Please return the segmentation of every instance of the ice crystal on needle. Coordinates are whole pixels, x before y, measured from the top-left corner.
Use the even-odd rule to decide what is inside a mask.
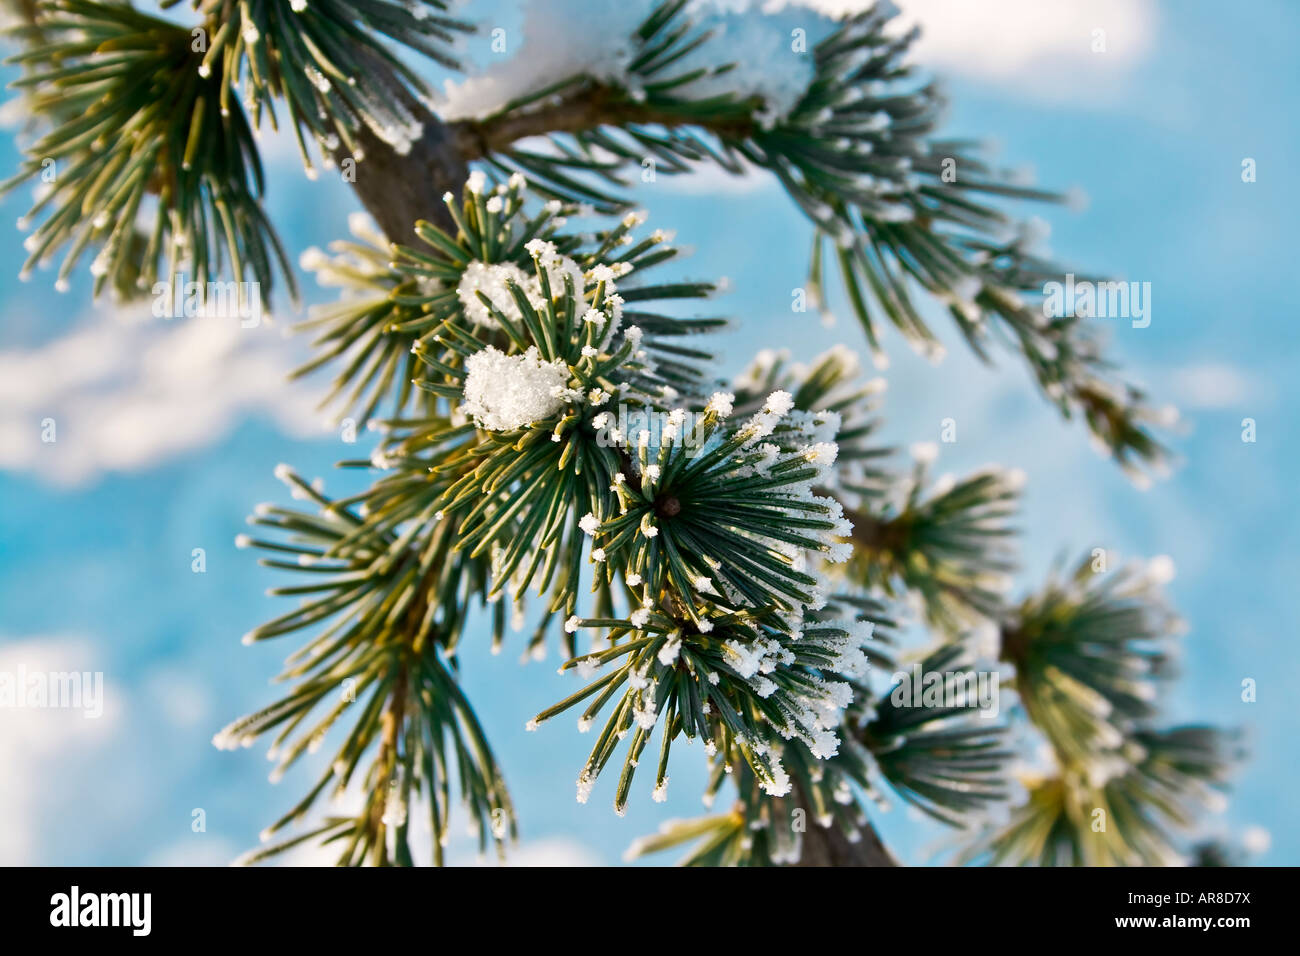
[[[720,597],[733,606],[752,606],[772,601],[789,610],[821,607],[825,597],[813,572],[820,561],[841,563],[849,559],[851,525],[838,501],[813,490],[827,478],[839,452],[833,440],[841,418],[833,411],[810,413],[795,408],[791,392],[772,390],[758,410],[739,423],[727,421],[734,409],[734,395],[714,392],[696,423],[687,429],[685,409],[670,411],[656,438],[642,428],[623,442],[642,482],[638,490],[614,480],[619,510],[605,513],[599,521],[589,514],[581,526],[608,560],[627,561],[624,571],[655,589],[668,582],[675,588],[698,626],[706,625],[696,606]],[[750,571],[757,566],[765,572],[758,581]]]
[[[618,648],[617,654],[628,659],[611,674],[598,678],[595,662],[611,663],[611,650],[592,651],[565,663],[591,683],[588,690],[536,716],[539,723],[588,698],[595,689],[608,687],[600,702],[581,716],[589,722],[616,690],[622,689],[622,700],[614,706],[600,740],[584,768],[582,799],[621,738],[633,735],[615,808],[621,807],[647,735],[665,720],[666,748],[679,733],[701,740],[729,766],[744,764],[753,770],[763,791],[776,798],[790,793],[793,782],[781,763],[795,745],[807,757],[794,756],[803,766],[835,758],[842,744],[841,729],[854,698],[853,683],[865,677],[869,666],[863,645],[871,639],[872,624],[862,621],[829,622],[765,611],[721,615],[699,625],[641,608],[616,625],[614,633],[629,631],[634,639]],[[570,620],[565,628],[608,626],[611,622]],[[666,781],[662,763],[655,790],[660,793]]]

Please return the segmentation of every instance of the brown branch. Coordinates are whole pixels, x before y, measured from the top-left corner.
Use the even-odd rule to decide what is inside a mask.
[[[862,825],[860,839],[855,843],[850,841],[838,827],[823,828],[814,827],[803,835],[803,846],[801,858],[794,866],[801,867],[890,867],[900,865],[889,852],[870,823]]]
[[[694,125],[703,127],[725,139],[745,139],[753,133],[754,125],[748,116],[703,124],[672,111],[648,106],[631,98],[622,90],[589,81],[578,90],[558,98],[541,107],[516,111],[484,120],[463,120],[450,124],[459,152],[468,159],[473,160],[504,150],[524,138],[555,133],[577,133],[605,126],[656,125],[669,128]]]
[[[413,223],[421,219],[455,230],[441,198],[446,191],[457,194],[468,176],[468,163],[507,149],[523,138],[554,133],[575,133],[607,126],[645,125],[666,127],[698,126],[725,140],[742,140],[752,135],[755,126],[748,114],[704,123],[669,110],[652,107],[631,98],[622,90],[589,81],[575,91],[556,98],[539,107],[514,111],[490,119],[444,122],[391,75],[390,67],[376,61],[371,65],[376,85],[392,90],[407,111],[423,125],[423,134],[406,154],[399,154],[364,127],[356,137],[365,157],[357,163],[354,190],[386,235],[394,241],[408,241]],[[335,153],[336,163],[351,158],[344,148]]]
[[[846,508],[844,512],[845,518],[853,524],[851,538],[858,547],[874,554],[896,555],[905,549],[909,538],[909,529],[906,523],[896,520],[886,520],[877,518],[867,513]]]
[[[400,154],[366,127],[357,134],[358,145],[364,150],[364,158],[356,164],[353,189],[386,237],[395,242],[409,242],[415,221],[424,220],[454,231],[451,217],[442,199],[444,192],[458,194],[468,175],[467,160],[459,151],[448,127],[403,87],[401,97],[404,106],[423,126],[423,134],[405,154]],[[337,163],[352,158],[343,148],[334,157]]]
[[[406,667],[402,666],[396,677],[393,690],[385,712],[381,719],[382,732],[379,751],[374,764],[380,775],[376,782],[383,784],[383,797],[372,801],[369,825],[374,836],[377,862],[387,862],[387,851],[386,824],[382,821],[386,810],[389,790],[396,782],[398,738],[406,719],[406,714],[409,673]]]
[[[0,0],[0,8],[9,8],[12,14],[30,27],[39,27],[39,22],[41,18],[41,12],[37,0]]]
[[[802,851],[799,861],[793,865],[799,867],[882,867],[899,865],[883,843],[872,825],[867,821],[860,829],[860,840],[852,843],[838,826],[825,827],[813,826],[802,835]],[[797,784],[792,798],[802,805],[809,805]]]
[[[852,525],[851,539],[857,547],[876,555],[894,555],[902,552],[906,547],[911,529],[901,518],[887,519],[877,517],[864,510],[856,510],[845,506],[843,515]],[[813,489],[816,494],[827,497],[837,497],[836,492],[826,486]]]

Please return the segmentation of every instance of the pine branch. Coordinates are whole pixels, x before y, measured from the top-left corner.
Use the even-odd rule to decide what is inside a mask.
[[[458,317],[467,304],[482,309],[475,295],[477,284],[496,270],[526,283],[536,264],[527,244],[533,239],[544,240],[586,272],[608,262],[633,276],[621,289],[619,312],[644,332],[643,345],[653,364],[635,373],[638,387],[671,397],[677,390],[695,388],[699,364],[711,358],[707,352],[685,346],[683,340],[723,326],[722,319],[673,319],[658,310],[673,300],[698,299],[714,291],[709,283],[655,283],[643,279],[655,266],[675,260],[679,254],[662,230],[637,240],[632,232],[641,217],[629,216],[610,228],[597,230],[589,242],[565,231],[561,205],[549,204],[532,216],[524,215],[521,179],[516,178],[482,200],[482,212],[473,202],[454,215],[446,200],[440,202],[441,219],[452,224],[448,229],[420,221],[415,226],[419,246],[393,246],[360,215],[350,221],[358,242],[331,243],[332,257],[315,248],[305,251],[300,264],[317,274],[320,284],[343,287],[345,294],[338,303],[313,309],[311,319],[299,327],[317,333],[314,344],[322,353],[294,375],[304,375],[337,360],[345,364],[324,404],[342,404],[342,412],[368,421],[395,389],[391,418],[400,419],[434,393],[424,390],[435,367],[420,361],[415,353],[436,346],[436,328],[444,322]],[[481,335],[493,320],[483,310],[472,331]],[[502,333],[486,340],[497,348],[508,348],[512,341]],[[488,212],[487,203],[501,204],[497,212]],[[486,192],[486,178],[475,179]],[[381,419],[375,427],[389,428]]]
[[[1145,730],[1134,736],[1132,761],[1113,775],[1096,778],[1066,770],[1059,775],[1031,782],[1026,803],[1014,811],[1008,824],[992,831],[960,853],[957,862],[996,865],[1102,866],[1181,865],[1186,861],[1178,850],[1179,834],[1186,831],[1199,813],[1219,806],[1230,770],[1242,759],[1240,744],[1234,735],[1209,727],[1187,726],[1164,731]]]
[[[826,261],[837,264],[851,305],[881,362],[879,327],[884,318],[921,350],[939,355],[939,343],[912,299],[915,286],[942,302],[974,352],[985,360],[995,330],[1022,354],[1040,388],[1066,417],[1080,416],[1121,465],[1141,480],[1141,467],[1163,468],[1167,453],[1152,436],[1151,427],[1165,423],[1165,413],[1148,408],[1141,390],[1115,383],[1089,324],[1075,318],[1047,319],[1040,304],[1045,282],[1060,280],[1066,271],[1033,255],[1031,230],[1020,229],[985,197],[1057,201],[1057,194],[1016,185],[978,159],[967,144],[934,136],[944,103],[937,86],[918,82],[904,59],[917,31],[892,39],[883,30],[895,10],[884,2],[847,19],[805,56],[814,63],[812,79],[801,98],[784,112],[762,94],[742,89],[715,93],[720,80],[738,69],[719,39],[681,0],[665,0],[632,36],[632,50],[622,78],[576,73],[506,104],[488,116],[455,122],[455,137],[464,155],[528,174],[541,193],[613,212],[623,207],[624,172],[649,163],[670,176],[708,162],[736,174],[751,166],[770,171],[818,228],[809,285],[820,294]],[[549,152],[519,143],[539,135],[551,138]],[[835,246],[828,259],[823,236]],[[716,62],[700,64],[712,52]]]
[[[576,668],[591,676],[610,663],[616,668],[534,719],[531,728],[593,697],[580,719],[580,729],[588,727],[607,703],[614,707],[577,782],[582,803],[624,736],[632,735],[615,796],[615,809],[622,814],[642,751],[654,730],[662,722],[662,741],[655,784],[655,799],[664,800],[672,742],[680,735],[702,740],[713,762],[729,772],[746,765],[764,794],[785,797],[800,777],[812,784],[805,752],[822,761],[834,755],[841,742],[831,716],[838,714],[852,696],[846,679],[863,675],[868,663],[861,647],[872,631],[869,623],[804,620],[794,623],[769,610],[758,613],[736,612],[697,620],[636,612],[633,620],[575,620],[573,627],[598,627],[608,632],[596,650],[566,662],[565,669]],[[793,739],[800,741],[807,751],[780,742]]]
[[[1168,572],[1162,561],[1110,570],[1089,555],[1068,576],[1051,578],[1037,593],[1001,613],[996,636],[1001,658],[1014,667],[1017,692],[1025,715],[1050,745],[1051,767],[1023,771],[1029,796],[1004,825],[992,828],[959,855],[959,862],[1054,865],[1174,865],[1182,861],[1177,839],[1194,824],[1199,813],[1220,804],[1230,773],[1245,756],[1237,733],[1208,727],[1154,728],[1160,689],[1173,677],[1171,642],[1182,626],[1165,603],[1159,589]]]
[[[875,702],[867,684],[855,681],[845,726],[835,757],[810,764],[800,747],[787,744],[780,755],[798,797],[767,794],[763,770],[723,773],[715,773],[711,795],[725,778],[734,778],[742,798],[733,814],[715,818],[702,832],[687,820],[633,846],[636,854],[696,841],[686,863],[762,865],[803,860],[817,866],[831,860],[881,866],[889,861],[871,851],[878,843],[865,812],[852,795],[855,788],[880,800],[877,783],[882,776],[897,794],[946,824],[968,826],[1007,801],[1005,728],[977,715],[978,697],[966,693],[978,677],[963,645],[942,645],[922,660],[925,673],[942,672],[948,700],[960,700],[955,706],[932,706],[920,700],[901,702],[889,691]],[[836,489],[872,500],[897,486],[900,476],[889,476],[874,464],[888,451],[874,446],[876,387],[855,385],[856,360],[837,348],[803,366],[790,366],[777,354],[768,355],[745,371],[735,386],[735,407],[762,411],[762,395],[774,387],[792,395],[793,406],[809,416],[809,425],[832,421],[837,428]],[[915,541],[899,540],[895,566],[911,569],[896,594],[961,579],[946,567],[954,563],[972,578],[981,567],[982,547],[973,547],[987,530],[997,536],[1008,492],[1004,484],[977,475],[919,521]],[[848,600],[868,621],[889,624],[878,601]],[[792,812],[801,808],[817,819],[805,829],[790,831]],[[878,652],[874,641],[866,647],[874,665],[891,666],[889,655]],[[870,560],[863,558],[845,576],[859,585]],[[941,609],[953,602],[972,621],[980,617],[944,593]],[[801,440],[815,440],[815,427],[806,427]],[[936,556],[927,561],[908,559],[911,554]],[[990,612],[1002,606],[990,597]],[[911,483],[920,484],[920,468]]]
[[[622,89],[584,78],[566,84],[571,88],[560,94],[548,98],[535,108],[507,110],[486,118],[456,120],[448,124],[461,155],[468,161],[484,160],[508,153],[522,140],[540,136],[587,133],[606,127],[635,128],[641,126],[675,129],[700,125],[700,119],[684,116],[681,112],[631,97]],[[742,140],[748,138],[758,126],[748,115],[708,122],[707,128],[716,135]]]
[[[1155,716],[1159,686],[1172,675],[1173,641],[1182,623],[1167,606],[1160,591],[1162,564],[1149,568],[1132,565],[1111,570],[1097,567],[1098,558],[1090,555],[1079,562],[1070,576],[1050,579],[1039,591],[1008,611],[1001,625],[1001,657],[1016,669],[1016,686],[1022,703],[1034,724],[1043,731],[1063,764],[1071,766],[1104,760],[1127,740],[1131,729]]]
[[[283,102],[309,175],[315,175],[307,143],[309,136],[327,156],[339,150],[359,162],[372,153],[366,146],[378,144],[404,156],[428,133],[423,124],[428,112],[418,105],[430,92],[419,76],[386,48],[386,38],[455,70],[459,65],[448,51],[457,33],[473,32],[472,25],[443,15],[449,6],[444,0],[413,0],[409,3],[375,0],[207,0],[198,5],[205,15],[209,38],[201,69],[223,76],[229,86],[243,80],[244,101],[258,127],[265,114],[274,128],[278,123],[273,104]]]
[[[23,220],[28,223],[49,212],[24,243],[30,254],[22,275],[67,247],[56,285],[62,289],[88,247],[100,246],[91,267],[97,295],[109,282],[122,295],[151,287],[158,280],[168,281],[188,262],[196,276],[211,282],[227,260],[236,279],[252,274],[264,303],[269,303],[273,273],[280,272],[296,292],[284,253],[261,207],[262,172],[249,125],[237,104],[230,104],[221,78],[201,73],[202,54],[193,50],[189,30],[124,6],[76,0],[52,0],[35,24],[15,29],[29,49],[9,59],[28,68],[16,85],[31,88],[31,109],[54,127],[32,145],[18,175],[0,185],[2,193],[37,175],[50,185]],[[144,235],[136,232],[138,217],[145,222],[152,212],[153,224]]]
[[[915,594],[922,604],[927,621],[935,627],[953,633],[999,615],[1015,563],[1014,532],[1010,524],[1016,509],[1023,472],[993,468],[984,469],[960,480],[950,478],[934,483],[925,494],[925,465],[919,463],[911,476],[900,483],[898,504],[888,503],[874,509],[850,509],[845,513],[854,526],[855,552],[848,572],[862,585],[890,595]]]
[[[364,174],[353,177],[359,196],[390,236],[406,239],[416,218],[447,224],[439,196],[464,182],[467,162],[451,147],[444,128],[423,103],[429,92],[420,79],[378,41],[384,36],[454,68],[444,46],[471,26],[441,15],[443,0],[412,2],[328,0],[212,0],[195,4],[205,18],[194,30],[120,5],[83,0],[55,0],[35,7],[32,18],[14,31],[29,49],[10,60],[29,71],[17,84],[32,88],[31,107],[54,128],[33,145],[19,175],[0,185],[2,193],[37,175],[52,186],[24,220],[51,213],[29,238],[24,276],[63,247],[70,247],[57,276],[62,289],[87,248],[101,247],[92,265],[97,296],[108,282],[121,297],[133,296],[188,267],[197,279],[211,282],[227,263],[236,280],[252,274],[264,305],[269,305],[274,271],[282,274],[297,295],[282,248],[261,208],[262,171],[251,134],[265,118],[276,128],[275,101],[284,104],[310,177],[316,174],[307,145],[313,139],[329,165],[370,160]],[[153,228],[137,234],[137,217],[147,216],[156,203]],[[230,91],[241,87],[251,123]]]
[[[694,321],[634,311],[629,306],[659,297],[690,297],[709,291],[699,284],[657,286],[634,280],[672,254],[659,233],[638,243],[631,216],[587,245],[560,232],[555,206],[524,214],[523,184],[514,180],[492,188],[482,174],[470,177],[463,203],[448,204],[455,236],[426,224],[416,226],[425,248],[402,247],[386,262],[383,243],[340,246],[334,259],[312,256],[322,277],[352,286],[360,293],[359,313],[346,308],[327,317],[329,333],[355,341],[358,314],[371,317],[377,340],[397,335],[424,367],[414,383],[428,401],[405,405],[408,417],[379,424],[386,435],[372,463],[389,473],[364,495],[362,542],[377,533],[417,542],[433,520],[439,528],[454,528],[455,553],[473,562],[489,562],[489,578],[473,563],[457,593],[437,599],[463,608],[473,595],[492,602],[509,585],[518,607],[526,585],[551,593],[542,629],[557,611],[570,615],[565,631],[610,626],[610,639],[659,628],[662,635],[676,629],[679,656],[714,671],[722,646],[741,656],[722,687],[701,679],[682,684],[660,658],[673,640],[651,647],[633,638],[621,647],[637,655],[637,667],[657,667],[653,703],[624,695],[582,777],[585,789],[636,722],[670,711],[667,736],[704,734],[733,762],[742,759],[758,780],[778,792],[787,787],[774,747],[783,749],[822,808],[836,804],[812,765],[834,751],[835,733],[817,722],[841,705],[848,686],[828,678],[853,660],[865,661],[858,636],[816,613],[801,623],[797,642],[786,638],[794,666],[783,691],[773,677],[755,678],[766,652],[788,634],[801,609],[822,605],[816,578],[795,568],[800,555],[835,552],[834,537],[844,532],[833,500],[811,495],[811,483],[827,474],[836,453],[831,439],[843,416],[791,410],[794,397],[777,389],[747,417],[733,421],[730,395],[704,399],[698,371],[664,341],[703,326]],[[667,417],[654,435],[614,419],[603,409],[619,403]],[[572,615],[584,564],[595,571],[596,620]],[[615,803],[623,805],[649,731],[638,723]],[[630,689],[647,679],[623,664],[619,681],[592,689],[597,710],[625,682]],[[829,367],[798,390],[810,401],[838,375]],[[701,403],[689,429],[684,409],[669,410],[671,400]],[[642,605],[620,622],[611,615],[617,600]],[[855,814],[846,833],[859,840],[867,819]],[[350,365],[380,375],[364,350]],[[657,786],[662,791],[670,741],[664,741]],[[459,425],[449,417],[455,400],[469,420]],[[396,360],[391,344],[374,353],[382,363]],[[781,733],[801,735],[799,744],[779,743]],[[827,837],[839,853],[853,840]],[[540,718],[577,702],[583,691]],[[633,316],[654,333],[627,324]]]
[[[200,276],[253,274],[268,296],[272,271],[289,271],[260,206],[261,173],[251,131],[283,104],[311,174],[310,141],[329,163],[360,162],[354,189],[384,234],[354,222],[359,239],[304,261],[350,294],[310,319],[321,355],[300,373],[343,360],[330,401],[376,425],[383,436],[372,459],[345,464],[384,472],[366,493],[334,502],[285,469],[280,475],[315,512],[262,507],[252,520],[285,536],[239,542],[295,558],[262,563],[308,575],[309,583],[276,589],[304,603],[249,634],[256,641],[319,625],[324,628],[287,662],[288,695],[217,735],[227,747],[276,731],[277,775],[320,744],[345,713],[355,718],[326,774],[266,835],[307,819],[324,790],[362,792],[355,815],[332,814],[247,858],[255,862],[311,839],[339,848],[339,863],[411,864],[411,801],[428,801],[435,862],[441,862],[454,776],[483,847],[513,835],[513,812],[492,753],[456,679],[456,650],[477,605],[490,608],[493,646],[504,642],[507,590],[517,617],[530,587],[545,599],[532,650],[562,616],[570,667],[596,679],[537,717],[541,721],[586,701],[582,724],[607,716],[578,784],[583,794],[626,742],[614,806],[624,808],[645,746],[661,735],[654,794],[663,797],[672,742],[699,738],[711,751],[710,799],[730,780],[738,801],[730,813],[672,827],[641,849],[695,842],[688,863],[893,865],[861,803],[880,783],[947,824],[966,825],[1007,800],[1003,728],[978,724],[970,705],[912,709],[873,694],[863,671],[893,653],[863,641],[889,615],[880,598],[919,597],[927,619],[947,639],[921,660],[956,684],[974,673],[954,638],[993,619],[1029,717],[1051,742],[1061,768],[972,853],[1023,862],[1168,860],[1174,837],[1232,762],[1225,736],[1201,727],[1156,731],[1145,677],[1163,676],[1166,621],[1143,589],[1067,581],[1009,610],[992,581],[1012,568],[1008,539],[1018,483],[993,471],[925,490],[925,467],[898,476],[875,441],[875,385],[853,388],[854,369],[839,352],[787,371],[780,359],[757,363],[732,393],[715,392],[700,367],[710,356],[680,341],[720,323],[643,310],[642,302],[705,297],[708,283],[643,283],[644,271],[675,256],[665,233],[637,241],[635,215],[588,238],[565,233],[563,218],[585,206],[622,211],[621,172],[649,157],[670,175],[707,161],[735,173],[753,165],[773,173],[818,228],[810,285],[821,294],[826,238],[873,351],[885,320],[925,351],[938,343],[911,298],[917,287],[946,304],[962,335],[982,359],[995,329],[1023,354],[1039,385],[1066,415],[1078,414],[1126,468],[1162,461],[1143,394],[1112,382],[1093,329],[1073,318],[1045,321],[1035,295],[1057,272],[985,197],[1059,198],[1009,184],[959,144],[933,138],[942,97],[901,63],[912,38],[885,37],[883,4],[849,20],[814,48],[809,86],[785,107],[750,89],[702,92],[736,67],[693,60],[712,40],[680,0],[663,2],[637,32],[626,83],[578,75],[514,101],[489,118],[444,123],[423,104],[428,90],[384,45],[389,39],[442,63],[459,22],[440,15],[445,5],[362,0],[209,0],[201,50],[187,29],[115,4],[54,0],[51,17],[21,28],[31,48],[21,55],[37,111],[53,125],[9,188],[36,173],[42,156],[67,165],[32,214],[50,213],[29,240],[30,266],[68,247],[59,282],[94,245],[96,288],[132,289],[188,262]],[[1116,824],[1109,837],[1089,836],[1086,814],[1102,805]],[[153,232],[137,235],[138,213],[156,204]],[[580,655],[573,635],[585,626],[600,636]],[[577,614],[580,584],[593,583],[589,614]],[[553,138],[549,153],[519,145],[539,133]],[[525,188],[553,201],[528,213]],[[963,170],[957,182],[942,176],[949,158]],[[240,84],[251,121],[230,97]]]
[[[466,618],[460,602],[444,599],[467,581],[484,579],[484,567],[451,555],[452,523],[434,525],[425,542],[415,544],[415,533],[427,526],[428,517],[401,533],[362,518],[344,502],[332,501],[284,467],[277,472],[296,495],[320,506],[316,513],[263,506],[251,522],[286,535],[285,541],[241,537],[237,542],[296,560],[262,559],[262,565],[309,574],[310,583],[274,589],[273,594],[304,597],[300,607],[247,634],[246,644],[321,624],[326,628],[290,657],[281,679],[297,685],[283,700],[230,724],[213,741],[220,748],[250,746],[259,736],[278,730],[270,755],[280,759],[271,779],[278,780],[302,756],[318,749],[344,714],[360,712],[328,769],[305,798],[263,833],[264,840],[291,824],[303,821],[331,783],[334,799],[344,799],[353,780],[361,784],[362,806],[354,817],[332,817],[325,830],[311,831],[343,846],[339,864],[410,865],[408,810],[415,795],[429,801],[433,860],[440,862],[447,829],[452,775],[459,781],[463,804],[478,827],[482,849],[490,837],[499,844],[514,833],[514,814],[504,782],[471,707],[460,691],[450,663]],[[258,862],[299,844],[301,834],[246,856],[243,862]],[[356,770],[370,750],[374,755],[365,774]],[[326,711],[314,724],[307,721],[321,707]]]

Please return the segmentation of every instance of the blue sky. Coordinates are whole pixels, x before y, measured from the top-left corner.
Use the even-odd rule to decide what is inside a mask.
[[[1169,592],[1188,623],[1180,680],[1167,703],[1171,720],[1203,720],[1246,728],[1254,755],[1239,775],[1226,811],[1206,820],[1206,831],[1236,836],[1256,825],[1273,835],[1261,863],[1297,863],[1300,843],[1289,798],[1300,764],[1290,687],[1300,678],[1294,641],[1300,512],[1293,506],[1300,388],[1295,377],[1294,215],[1300,196],[1287,165],[1300,150],[1294,115],[1300,77],[1292,66],[1300,9],[1289,3],[1139,2],[982,4],[973,26],[940,0],[899,3],[931,30],[921,54],[949,83],[951,133],[997,139],[999,163],[1034,170],[1043,185],[1085,189],[1086,210],[1026,209],[1051,223],[1050,250],[1061,261],[1152,285],[1152,324],[1144,330],[1113,322],[1113,351],[1133,377],[1182,410],[1185,424],[1173,443],[1183,462],[1171,477],[1142,492],[1091,450],[1081,427],[1062,427],[1010,355],[989,370],[953,344],[936,368],[889,339],[888,438],[900,445],[937,438],[941,419],[957,418],[959,441],[944,447],[936,469],[960,474],[993,460],[1028,472],[1019,589],[1034,586],[1055,556],[1101,546],[1128,556],[1172,555],[1179,572]],[[270,679],[288,646],[242,647],[238,636],[281,609],[261,592],[280,581],[232,545],[254,503],[284,498],[270,471],[282,460],[342,493],[360,479],[334,473],[333,462],[357,453],[310,408],[324,390],[323,378],[290,389],[280,378],[303,345],[279,334],[291,316],[240,340],[158,324],[127,324],[89,301],[87,276],[58,296],[48,272],[18,283],[22,233],[0,230],[0,666],[104,671],[105,716],[94,722],[70,713],[0,711],[0,862],[81,863],[228,862],[300,793],[306,773],[270,785],[261,749],[221,754],[209,739],[227,720],[271,699]],[[619,819],[604,781],[586,807],[573,801],[574,778],[590,742],[562,720],[526,735],[524,720],[572,687],[549,662],[520,665],[518,645],[495,657],[470,640],[464,654],[465,683],[497,747],[521,813],[525,859],[616,862],[629,842],[667,818],[699,813],[699,755],[685,747],[677,757],[668,804],[651,804],[647,787]],[[789,311],[791,290],[803,284],[810,230],[777,186],[760,177],[736,181],[705,173],[687,181],[644,184],[638,194],[651,220],[696,249],[683,275],[731,278],[731,293],[714,304],[738,322],[716,342],[726,372],[738,371],[758,346],[783,347],[805,359],[840,341],[860,350],[863,336],[846,311],[833,328]],[[273,143],[270,212],[293,252],[343,236],[355,201],[338,181],[307,182],[290,153]],[[897,806],[876,822],[910,863],[945,836]],[[0,202],[0,221],[16,221],[30,199],[25,188]],[[479,17],[516,32],[514,5],[498,4]],[[55,445],[32,443],[47,413],[59,421]],[[12,169],[18,157],[10,136],[0,137],[0,167]],[[468,45],[471,58],[489,63],[487,30]],[[1108,53],[1092,54],[1088,47],[1095,27],[1107,29]],[[1258,442],[1241,442],[1241,420],[1257,421]],[[192,548],[206,549],[206,573],[191,572]],[[1244,678],[1258,682],[1258,701],[1240,701]],[[1242,182],[1241,161],[1256,160],[1257,182]],[[452,847],[453,860],[474,860],[467,839]],[[191,832],[194,808],[205,812],[207,832]]]

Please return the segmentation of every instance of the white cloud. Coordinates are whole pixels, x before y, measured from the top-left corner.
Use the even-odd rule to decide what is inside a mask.
[[[89,749],[103,743],[120,721],[123,701],[105,684],[100,717],[90,719],[82,709],[21,706],[0,708],[0,763],[5,779],[0,789],[0,866],[40,865],[57,862],[41,858],[38,842],[40,809],[58,795],[50,792],[60,767],[79,764]],[[80,639],[61,637],[6,639],[0,645],[0,673],[11,675],[43,673],[93,672],[96,665],[90,645]]]
[[[988,81],[1025,96],[1042,99],[1104,100],[1121,88],[1130,70],[1144,58],[1154,39],[1157,13],[1147,0],[1003,0],[982,3],[969,0],[899,0],[903,13],[900,22],[921,24],[921,37],[915,48],[914,60],[926,69]],[[1097,30],[1104,31],[1105,52],[1092,51]]]
[[[1238,408],[1249,403],[1262,401],[1262,391],[1255,380],[1241,370],[1231,365],[1219,363],[1205,363],[1176,369],[1169,374],[1169,396],[1179,407],[1190,410]]]
[[[174,666],[164,666],[152,670],[144,677],[141,690],[172,728],[190,728],[213,722],[215,718],[212,695],[208,686],[193,673]]]
[[[309,384],[289,386],[285,376],[295,363],[294,349],[275,326],[242,328],[237,318],[154,319],[146,306],[125,310],[103,309],[69,333],[36,349],[0,351],[0,468],[31,471],[63,484],[81,483],[104,471],[128,471],[149,467],[172,456],[210,444],[232,428],[242,415],[262,411],[292,435],[306,436],[323,428],[321,416],[313,411],[317,390]],[[55,442],[43,441],[44,420],[53,419]]]
[[[1118,92],[1131,69],[1141,61],[1153,44],[1158,14],[1152,0],[894,0],[902,13],[892,21],[890,29],[899,33],[918,23],[923,30],[911,60],[927,70],[995,83],[1014,93],[1031,98],[1098,101]],[[835,18],[869,7],[869,0],[789,0],[790,5],[805,6]],[[1093,52],[1094,30],[1104,30],[1105,52]],[[785,0],[754,1],[765,9],[778,9],[787,5]]]

